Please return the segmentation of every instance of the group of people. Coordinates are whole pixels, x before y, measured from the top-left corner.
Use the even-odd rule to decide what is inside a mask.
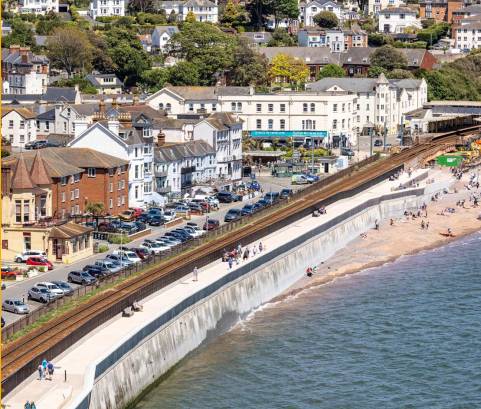
[[[35,405],[34,401],[27,401],[24,406],[24,409],[36,409],[36,405]]]
[[[317,266],[311,267],[310,266],[306,269],[306,273],[307,277],[312,277],[316,272],[317,274]]]
[[[52,362],[48,361],[44,358],[38,368],[39,377],[39,381],[40,380],[46,379],[51,381],[54,373],[54,366]]]
[[[265,245],[260,241],[258,245],[254,244],[251,247],[247,246],[243,249],[240,243],[235,249],[230,252],[225,252],[222,258],[222,260],[227,262],[229,266],[229,270],[233,268],[234,264],[239,265],[241,261],[247,261],[250,257],[254,257],[258,254],[262,253],[266,249]]]

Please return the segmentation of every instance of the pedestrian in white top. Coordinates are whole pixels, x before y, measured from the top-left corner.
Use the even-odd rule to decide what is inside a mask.
[[[193,281],[196,281],[194,282],[198,281],[198,270],[196,266],[193,271]]]

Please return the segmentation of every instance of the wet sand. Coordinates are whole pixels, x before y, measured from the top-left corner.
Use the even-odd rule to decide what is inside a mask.
[[[305,289],[327,283],[337,278],[392,262],[402,256],[410,255],[445,245],[452,241],[481,230],[481,220],[477,219],[481,212],[481,206],[476,207],[468,200],[472,192],[481,193],[481,189],[468,191],[464,186],[468,183],[466,174],[462,180],[455,184],[458,193],[442,194],[438,201],[427,203],[427,216],[421,210],[421,216],[414,219],[405,217],[394,219],[394,225],[390,226],[390,220],[382,220],[378,230],[372,229],[365,232],[365,238],[360,237],[350,243],[328,260],[317,267],[317,272],[310,278],[306,276],[273,301],[292,296]],[[456,213],[439,214],[448,207],[454,208]],[[445,237],[440,233],[446,233],[449,227],[455,237]],[[421,229],[421,221],[429,222],[429,229]],[[464,208],[456,206],[456,202],[465,199]]]

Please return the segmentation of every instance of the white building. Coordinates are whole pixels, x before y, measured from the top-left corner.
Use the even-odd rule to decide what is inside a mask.
[[[157,194],[169,198],[180,197],[191,189],[197,185],[210,183],[216,179],[216,154],[212,146],[202,140],[182,143],[170,144],[155,147],[154,163],[155,185],[155,190]]]
[[[92,0],[90,3],[89,13],[92,18],[95,19],[98,17],[116,17],[125,16],[126,0]]]
[[[305,3],[301,3],[299,8],[300,10],[300,22],[304,24],[304,26],[316,26],[316,23],[314,21],[314,16],[321,12],[325,11],[329,11],[334,13],[341,22],[343,14],[341,6],[334,1],[328,0],[313,0]]]
[[[37,139],[36,124],[36,115],[28,109],[24,108],[20,108],[2,107],[2,137],[9,141],[12,147],[19,148],[24,148],[26,144]]]
[[[93,72],[93,73],[86,76],[86,80],[90,82],[90,84],[96,88],[99,94],[118,94],[122,93],[123,84],[115,74],[102,74],[97,72]]]
[[[330,48],[331,52],[343,52],[346,48],[345,40],[343,31],[339,29],[324,29],[313,27],[309,28],[301,29],[298,32],[298,45],[301,47],[326,47]]]
[[[416,18],[416,11],[410,9],[406,7],[388,7],[378,13],[379,22],[378,25],[378,29],[380,32],[393,34],[404,33],[407,27],[412,27],[420,29],[422,28],[421,22]]]
[[[399,0],[368,0],[366,13],[370,15],[376,15],[381,11],[388,7],[399,7],[404,5],[403,1]]]
[[[481,47],[481,16],[478,21],[469,21],[469,23],[464,23],[463,25],[463,20],[461,20],[461,26],[452,29],[454,32],[455,48],[463,50],[469,50],[476,49]]]
[[[39,14],[44,15],[51,11],[58,13],[59,11],[59,0],[21,0],[19,6],[19,13],[28,13]]]
[[[223,112],[217,112],[212,114],[207,118],[194,125],[193,134],[194,141],[202,140],[214,148],[216,156],[216,177],[225,180],[240,180],[242,176],[242,139],[243,121],[237,117],[229,113]]]
[[[148,121],[141,117],[127,127],[122,127],[118,119],[130,121],[130,118],[121,117],[117,119],[109,119],[106,125],[98,121],[90,126],[87,120],[79,119],[75,120],[75,138],[67,145],[71,147],[86,147],[118,157],[129,161],[130,168],[129,173],[129,207],[144,207],[156,199],[154,194],[153,161],[153,149],[152,126]]]
[[[166,52],[167,45],[170,40],[174,34],[179,32],[178,26],[157,26],[152,32],[151,37],[152,41],[151,43],[152,47],[152,51]]]
[[[35,94],[37,95],[46,93],[49,79],[49,61],[46,56],[33,54],[28,47],[20,47],[16,45],[12,45],[9,49],[2,49],[2,88],[3,94],[23,95],[28,94]]]
[[[173,12],[176,16],[178,21],[185,21],[189,12],[193,13],[197,21],[202,22],[218,23],[218,5],[210,0],[188,0],[186,1],[164,1],[158,2],[158,6],[160,9],[165,10],[166,16],[169,17]]]

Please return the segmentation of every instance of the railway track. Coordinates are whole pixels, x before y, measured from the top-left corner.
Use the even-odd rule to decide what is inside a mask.
[[[441,145],[456,143],[461,137],[479,130],[477,126],[434,137],[424,143],[407,148],[385,160],[379,160],[341,179],[337,180],[286,205],[273,214],[269,214],[250,222],[231,234],[215,239],[150,268],[140,275],[125,281],[117,286],[95,297],[90,301],[59,317],[19,339],[5,345],[2,350],[2,386],[4,394],[9,392],[13,387],[35,371],[39,361],[44,357],[51,359],[90,331],[89,323],[95,322],[99,324],[108,320],[135,299],[143,298],[174,281],[186,274],[194,263],[208,262],[218,258],[223,249],[233,247],[240,242],[245,242],[268,231],[270,227],[279,225],[309,211],[315,206],[341,192],[346,192],[359,187],[400,167],[405,163],[417,157],[429,156]]]

